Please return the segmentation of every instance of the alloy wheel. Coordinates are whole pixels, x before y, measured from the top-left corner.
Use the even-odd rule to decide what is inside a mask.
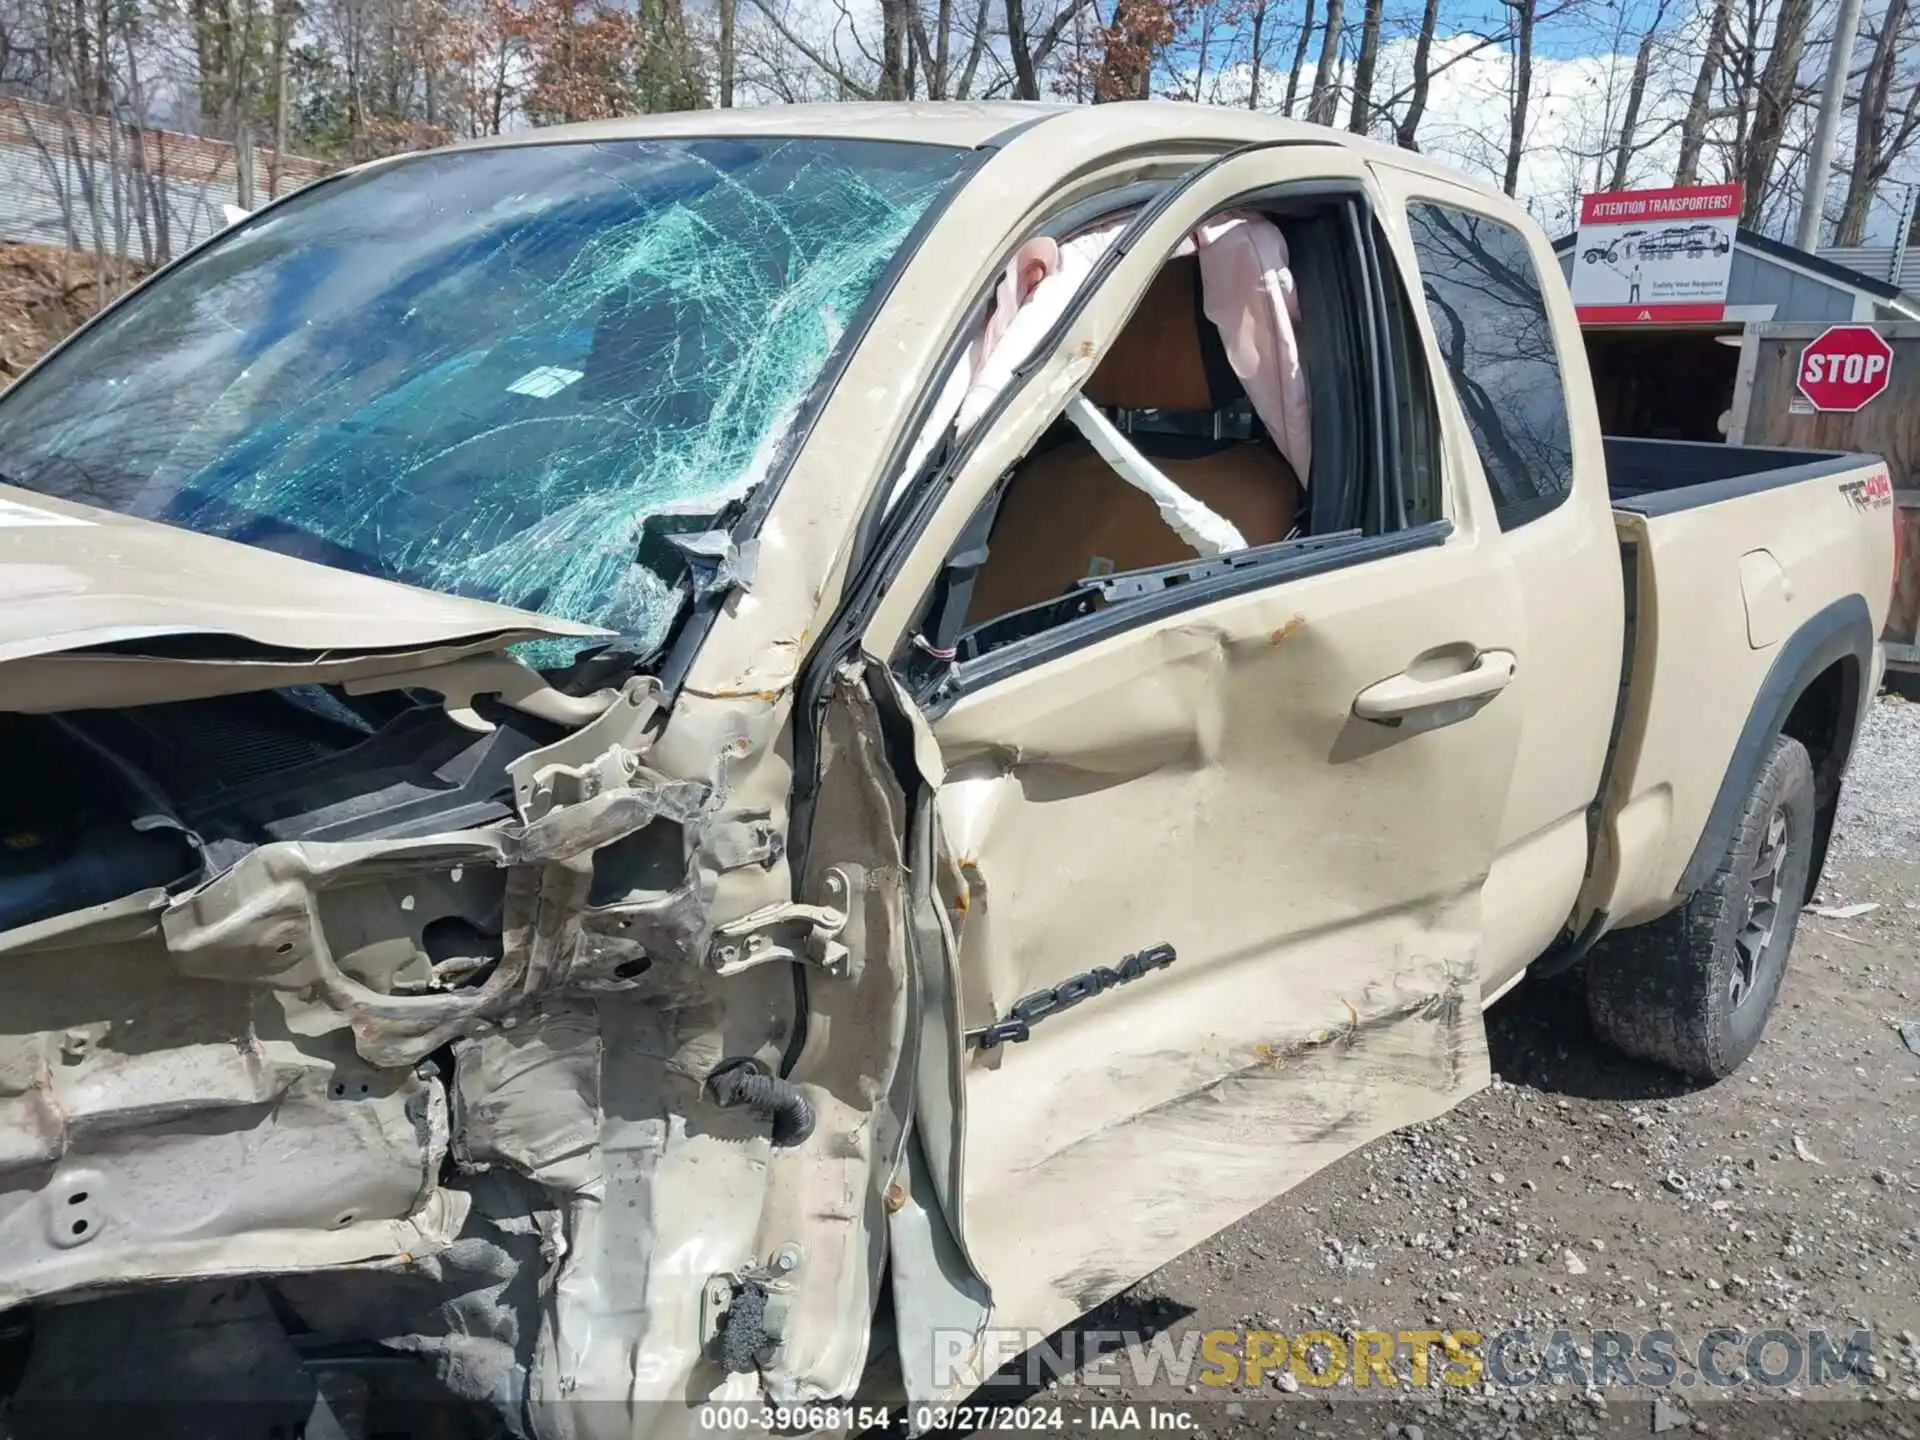
[[[1744,918],[1735,938],[1735,956],[1729,986],[1729,1002],[1736,1010],[1754,994],[1761,964],[1773,939],[1779,919],[1783,885],[1782,876],[1787,850],[1788,818],[1784,808],[1776,805],[1769,813],[1752,868],[1749,873]]]

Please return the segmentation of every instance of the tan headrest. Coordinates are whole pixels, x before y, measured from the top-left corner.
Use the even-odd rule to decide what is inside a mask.
[[[1183,257],[1170,260],[1156,276],[1140,305],[1088,382],[1084,393],[1096,406],[1133,409],[1207,410],[1214,407],[1200,345],[1197,258]]]

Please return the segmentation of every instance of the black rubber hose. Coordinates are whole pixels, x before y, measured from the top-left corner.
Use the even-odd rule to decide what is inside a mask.
[[[726,1064],[709,1075],[708,1088],[715,1102],[724,1108],[747,1107],[771,1121],[771,1140],[777,1146],[785,1147],[802,1143],[812,1132],[816,1123],[813,1107],[796,1085],[781,1078],[764,1073],[752,1061]]]

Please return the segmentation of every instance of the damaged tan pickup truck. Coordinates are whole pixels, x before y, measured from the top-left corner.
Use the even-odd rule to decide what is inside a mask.
[[[1371,1137],[1442,1113],[1489,1079],[1482,1012],[1524,975],[1584,964],[1596,1031],[1626,1052],[1710,1080],[1741,1064],[1772,1006],[1879,661],[1894,545],[1887,471],[1871,458],[1601,440],[1576,319],[1545,238],[1511,202],[1403,152],[1245,112],[1156,105],[766,108],[554,129],[356,168],[278,201],[168,268],[74,337],[0,399],[0,995],[0,1374],[17,1434],[73,1433],[91,1402],[224,1398],[191,1431],[392,1434],[380,1407],[440,1394],[483,1435],[689,1435],[767,1404],[953,1399],[977,1379],[987,1327],[1057,1327]]]

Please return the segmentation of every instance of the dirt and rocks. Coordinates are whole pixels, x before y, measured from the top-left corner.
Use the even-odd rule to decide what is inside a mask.
[[[111,260],[97,260],[93,253],[34,245],[0,242],[0,389],[30,366],[42,353],[77,328],[102,307],[102,296],[114,298],[141,274],[137,267]]]
[[[1176,1261],[1086,1319],[1077,1330],[1161,1333],[1165,1345],[1211,1330],[1329,1331],[1348,1347],[1355,1331],[1529,1330],[1506,1350],[1506,1374],[1531,1375],[1562,1330],[1551,1387],[1436,1382],[1410,1395],[1403,1347],[1397,1387],[1303,1384],[1285,1364],[1250,1385],[1146,1384],[1123,1354],[1102,1365],[1120,1384],[1056,1383],[1033,1398],[1067,1403],[1083,1425],[1191,1426],[1206,1436],[1297,1434],[1405,1437],[1655,1434],[1920,1436],[1920,1057],[1903,1042],[1898,1022],[1920,1020],[1920,706],[1887,696],[1877,704],[1858,752],[1818,906],[1847,918],[1805,912],[1780,1002],[1761,1047],[1734,1078],[1704,1089],[1611,1054],[1589,1037],[1578,975],[1521,987],[1489,1016],[1493,1085],[1443,1119],[1378,1141]],[[1594,1383],[1593,1331],[1674,1332],[1677,1373],[1659,1393]],[[1779,1345],[1757,1357],[1777,1386],[1748,1374],[1745,1340],[1766,1329],[1829,1333],[1837,1352],[1861,1329],[1872,1336],[1851,1377],[1815,1388]],[[1690,1363],[1716,1326],[1744,1337],[1706,1357],[1712,1376]]]

